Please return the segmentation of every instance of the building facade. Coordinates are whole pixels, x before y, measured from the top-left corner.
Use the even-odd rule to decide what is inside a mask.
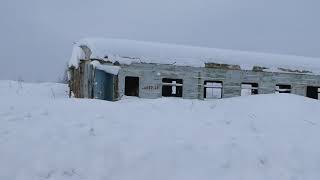
[[[320,76],[307,74],[290,72],[286,73],[282,72],[266,72],[259,70],[242,70],[236,67],[238,66],[219,65],[204,67],[196,67],[143,63],[135,63],[128,65],[123,65],[105,64],[105,66],[119,67],[118,73],[109,73],[92,65],[92,60],[81,61],[79,69],[70,68],[70,91],[75,97],[82,98],[92,98],[113,101],[119,100],[124,96],[135,96],[143,98],[178,97],[189,99],[215,99],[257,94],[290,93],[317,99],[319,98]]]
[[[280,55],[272,55],[215,49],[162,44],[122,40],[91,39],[80,42],[75,45],[69,65],[69,77],[70,95],[79,98],[92,98],[113,101],[119,100],[124,96],[134,96],[142,98],[178,97],[188,99],[217,99],[259,94],[288,93],[319,99],[320,85],[320,59]],[[247,66],[238,65],[242,63]]]

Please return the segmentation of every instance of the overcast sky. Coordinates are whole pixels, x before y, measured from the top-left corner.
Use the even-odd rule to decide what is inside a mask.
[[[70,57],[73,42],[84,37],[124,38],[137,40],[154,41],[211,47],[265,52],[320,57],[320,0],[314,0],[0,0],[0,79],[11,79],[16,80],[20,77],[26,81],[57,81],[61,76],[66,64]]]

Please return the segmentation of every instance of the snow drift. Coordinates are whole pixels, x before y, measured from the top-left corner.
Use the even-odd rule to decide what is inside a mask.
[[[291,180],[314,180],[320,178],[320,123],[319,119],[320,105],[319,101],[293,95],[261,95],[212,101],[186,100],[171,98],[164,98],[153,100],[148,100],[129,98],[116,102],[109,102],[97,100],[75,99],[68,99],[66,95],[66,86],[58,84],[30,84],[7,81],[0,81],[0,179],[7,180],[100,180],[104,179],[121,180],[129,179],[150,180],[204,180],[208,179],[231,180],[237,179],[254,180],[268,180],[272,179]]]

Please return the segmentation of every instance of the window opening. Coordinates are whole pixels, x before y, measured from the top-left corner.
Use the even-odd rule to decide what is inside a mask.
[[[162,96],[167,97],[182,97],[183,85],[183,80],[181,79],[177,79],[163,78],[162,81]]]
[[[204,99],[221,99],[222,97],[222,91],[223,85],[221,81],[205,81],[204,84]]]
[[[258,94],[258,84],[256,83],[242,83],[241,86],[241,96],[245,96],[254,95]]]

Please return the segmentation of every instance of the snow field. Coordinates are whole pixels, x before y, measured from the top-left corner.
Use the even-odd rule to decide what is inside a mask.
[[[164,98],[152,100],[133,98],[126,98],[117,102],[109,102],[97,100],[79,99],[67,99],[67,89],[66,85],[49,83],[33,84],[10,81],[0,81],[0,179],[7,180],[41,180],[45,179],[64,180],[102,180],[106,179],[119,180],[131,179],[148,180],[200,180],[213,179],[232,180],[236,179],[251,180],[268,180],[272,179],[291,180],[312,180],[320,178],[320,123],[319,119],[320,105],[319,101],[293,95],[276,94],[234,98],[210,101],[186,100],[175,98]]]

